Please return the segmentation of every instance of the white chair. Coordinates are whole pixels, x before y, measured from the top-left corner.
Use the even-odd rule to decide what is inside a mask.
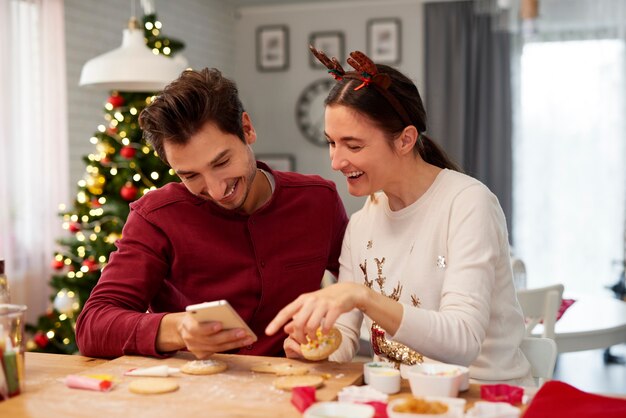
[[[513,274],[513,280],[515,289],[518,290],[525,289],[527,285],[527,281],[526,268],[524,262],[519,258],[512,256],[511,259],[511,263]]]
[[[541,288],[517,290],[517,297],[526,320],[526,336],[531,336],[534,328],[543,320],[543,330],[541,337],[555,339],[555,326],[558,310],[561,304],[564,287],[561,283]]]
[[[549,338],[531,337],[527,337],[522,340],[520,348],[531,365],[531,374],[536,380],[539,387],[546,381],[552,379],[556,362],[557,354],[557,347],[555,341]]]

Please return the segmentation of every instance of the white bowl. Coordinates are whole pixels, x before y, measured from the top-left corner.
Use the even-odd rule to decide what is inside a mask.
[[[406,402],[406,398],[399,398],[390,402],[387,407],[387,414],[389,418],[463,418],[466,401],[467,400],[459,398],[437,397],[426,396],[422,398],[431,402],[436,401],[440,402],[448,406],[448,412],[441,414],[431,414],[415,413],[397,412],[392,409],[397,405]]]
[[[408,369],[407,373],[411,391],[414,396],[437,396],[450,397],[455,398],[458,394],[459,390],[463,390],[469,388],[468,379],[468,369],[462,366],[439,363],[425,363],[416,365]]]
[[[400,371],[396,369],[386,368],[381,368],[377,369],[371,369],[369,373],[369,385],[380,392],[387,394],[394,394],[400,392],[401,382]]]
[[[305,411],[303,417],[306,418],[373,418],[376,410],[370,405],[345,402],[320,402],[312,405],[307,409]]]
[[[364,371],[364,381],[365,385],[370,384],[370,370],[391,369],[395,369],[393,365],[389,363],[380,361],[374,361],[372,362],[368,362],[363,365]]]

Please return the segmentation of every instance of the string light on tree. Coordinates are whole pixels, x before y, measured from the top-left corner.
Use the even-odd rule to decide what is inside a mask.
[[[59,312],[68,316],[72,316],[74,312],[80,308],[80,303],[78,297],[76,293],[70,290],[64,288],[57,292],[53,302],[54,309]]]

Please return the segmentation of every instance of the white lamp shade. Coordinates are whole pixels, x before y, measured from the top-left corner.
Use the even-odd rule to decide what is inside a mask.
[[[155,55],[145,44],[143,33],[140,29],[124,29],[122,45],[118,48],[89,60],[82,69],[79,86],[90,86],[104,90],[155,92],[161,90],[169,83],[178,77],[186,67],[182,62],[160,55]]]

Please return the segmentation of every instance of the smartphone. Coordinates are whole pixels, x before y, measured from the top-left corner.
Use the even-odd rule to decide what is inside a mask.
[[[218,300],[220,301],[206,302],[187,306],[185,310],[199,322],[217,321],[222,323],[223,329],[228,329],[239,328],[244,329],[256,342],[258,338],[236,311],[232,307],[228,301],[224,300]]]

